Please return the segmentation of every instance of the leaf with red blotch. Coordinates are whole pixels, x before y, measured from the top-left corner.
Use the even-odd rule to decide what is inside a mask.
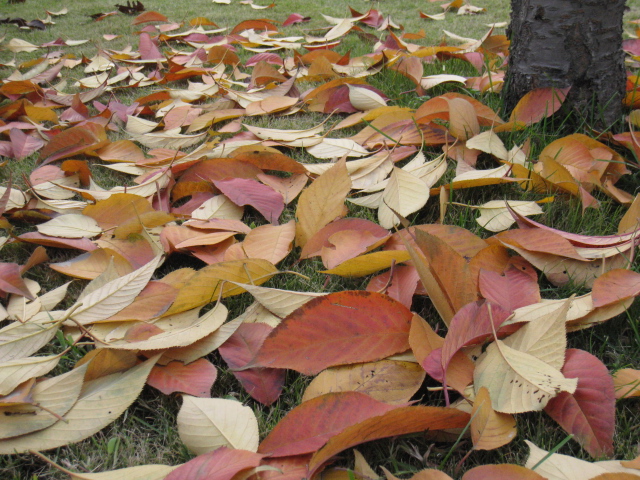
[[[338,453],[346,449],[362,443],[383,438],[426,431],[433,431],[454,428],[464,428],[468,423],[471,417],[467,413],[451,408],[419,406],[411,406],[394,409],[380,416],[369,418],[359,423],[347,428],[337,435],[331,438],[324,447],[314,454],[309,464],[309,474],[306,478],[312,478],[314,474],[320,470],[324,464]]]
[[[337,393],[328,393],[304,402],[290,411],[273,429],[258,447],[258,451],[273,457],[296,455],[315,452],[320,448],[331,438],[349,427],[372,417],[377,417],[389,411],[400,407],[376,400],[366,394],[358,392],[341,392]]]
[[[628,298],[640,295],[640,274],[630,270],[624,269],[615,269],[606,272],[595,280],[592,289],[593,306],[595,308],[620,302]]]
[[[161,60],[165,58],[153,41],[148,33],[144,32],[140,34],[139,48],[140,58],[143,60]]]
[[[265,340],[253,363],[257,366],[284,368],[290,368],[307,375],[313,375],[331,366],[375,361],[410,349],[408,339],[412,315],[409,309],[400,303],[385,295],[374,292],[358,291],[342,291],[313,299],[285,318],[271,333]]]
[[[615,390],[613,381],[606,366],[597,358],[589,353],[578,349],[567,349],[565,363],[561,371],[566,378],[578,378],[578,385],[576,391],[572,394],[562,392],[550,400],[544,410],[567,432],[575,435],[575,438],[592,457],[609,456],[613,454],[613,437],[615,425]]]
[[[234,203],[239,206],[249,205],[254,208],[259,212],[272,224],[278,224],[278,219],[284,209],[284,200],[281,194],[269,187],[261,183],[251,179],[237,178],[230,178],[232,179],[218,180],[213,181],[214,185]]]
[[[534,471],[521,466],[509,464],[493,464],[491,465],[482,465],[474,468],[465,473],[461,480],[484,480],[488,479],[495,480],[546,480],[546,479]]]
[[[510,313],[498,305],[490,303],[486,301],[480,301],[467,304],[456,313],[451,322],[442,347],[442,366],[446,376],[448,365],[455,354],[463,347],[481,343],[492,337],[493,332],[498,330],[500,325],[509,317]]]
[[[178,361],[169,362],[166,366],[155,365],[151,371],[147,380],[147,384],[159,390],[166,395],[176,392],[186,393],[193,396],[207,398],[211,397],[211,389],[217,377],[217,370],[215,366],[206,359],[202,358],[186,365]]]
[[[20,160],[30,155],[44,146],[45,142],[41,139],[33,136],[28,135],[18,129],[11,129],[10,132],[11,147],[13,152],[13,157]]]
[[[311,17],[306,17],[298,13],[292,13],[285,21],[282,26],[286,26],[294,24],[306,22],[310,21]]]
[[[178,467],[165,477],[165,480],[231,480],[234,476],[243,471],[258,466],[264,455],[240,449],[230,449],[226,447],[221,447],[216,450],[199,455],[188,462]]]
[[[246,366],[253,358],[273,328],[263,323],[243,323],[234,333],[219,349],[220,354],[228,365],[234,375],[241,383],[249,395],[264,405],[271,405],[281,394],[285,378],[285,370],[270,368],[251,368],[244,370],[237,370]]]
[[[482,296],[493,304],[499,305],[507,311],[511,312],[518,308],[537,303],[541,301],[540,291],[539,286],[536,280],[526,273],[512,266],[501,275],[496,272],[488,270],[480,269],[479,280],[479,289]]]
[[[0,293],[4,292],[19,295],[27,298],[34,301],[34,297],[30,292],[20,274],[21,266],[15,263],[0,263]]]

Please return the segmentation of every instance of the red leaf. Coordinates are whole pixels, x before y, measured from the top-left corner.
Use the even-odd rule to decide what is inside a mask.
[[[287,18],[283,24],[283,26],[286,26],[298,23],[306,22],[310,21],[310,17],[306,17],[298,13],[293,13]]]
[[[186,463],[178,467],[165,477],[165,480],[231,480],[235,475],[244,470],[257,467],[264,456],[260,454],[244,450],[234,449],[229,449],[226,447],[222,447],[198,456]]]
[[[518,308],[540,302],[541,298],[538,284],[536,280],[526,273],[514,267],[510,267],[504,272],[504,276],[492,271],[481,269],[479,276],[479,288],[481,295],[492,303],[499,305],[507,311],[511,312]]]
[[[218,189],[237,205],[241,206],[246,205],[250,205],[263,215],[271,224],[278,224],[278,219],[284,209],[284,201],[282,195],[271,188],[263,184],[251,179],[231,178],[233,179],[218,180],[213,182]]]
[[[374,361],[409,349],[408,337],[412,316],[411,312],[403,305],[387,296],[375,292],[357,291],[343,291],[316,298],[310,301],[284,319],[269,335],[254,360],[256,365],[280,368],[290,368],[307,375],[313,375],[330,366]]]
[[[232,371],[233,375],[239,380],[249,395],[264,405],[271,405],[281,394],[285,378],[285,370],[270,368],[251,368],[239,371],[234,371],[246,366],[253,358],[273,328],[268,325],[261,323],[243,323],[234,333],[219,349],[220,354]]]
[[[0,263],[0,292],[10,293],[20,295],[32,300],[34,299],[33,295],[30,292],[23,280],[20,274],[20,266],[15,263]]]
[[[313,456],[309,465],[309,474],[307,478],[311,478],[328,460],[338,453],[353,446],[370,441],[394,436],[420,432],[427,430],[432,431],[453,428],[463,428],[470,420],[470,415],[457,409],[437,407],[415,406],[398,408],[377,417],[373,417],[347,428],[329,440],[326,445]]]
[[[462,478],[462,480],[485,480],[489,479],[494,480],[545,480],[545,477],[543,477],[534,471],[521,466],[509,464],[498,464],[494,465],[483,465],[469,470]]]
[[[587,352],[576,349],[567,349],[566,358],[562,373],[568,378],[578,378],[578,386],[573,395],[563,391],[548,403],[545,410],[564,430],[575,435],[576,439],[592,457],[609,456],[613,454],[613,438],[615,423],[615,390],[613,381],[608,370],[600,360]]]
[[[13,155],[16,159],[20,160],[30,155],[44,146],[44,142],[42,139],[28,135],[18,129],[11,129],[10,134],[11,146],[13,151]]]
[[[166,395],[176,392],[186,393],[198,397],[203,397],[207,398],[211,396],[211,389],[217,377],[217,371],[214,365],[204,358],[201,358],[185,366],[182,362],[174,361],[169,363],[165,366],[154,366],[147,380],[147,384],[159,390]]]
[[[371,417],[377,417],[399,406],[391,405],[376,400],[361,392],[341,392],[325,394],[303,403],[289,412],[274,428],[259,446],[258,451],[272,457],[296,455],[314,452],[320,448],[332,437],[338,434],[348,427]]]
[[[593,304],[594,308],[600,307],[616,303],[628,298],[640,295],[640,274],[627,269],[614,269],[603,274],[594,281],[592,292]]]
[[[140,34],[139,48],[140,58],[143,60],[159,60],[164,59],[164,57],[156,45],[153,41],[148,33],[144,32]]]

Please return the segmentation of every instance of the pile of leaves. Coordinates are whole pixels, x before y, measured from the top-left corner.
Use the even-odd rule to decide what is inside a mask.
[[[294,13],[280,26],[266,19],[243,21],[229,32],[203,17],[184,25],[148,10],[132,22],[142,26],[136,49],[98,51],[92,59],[42,55],[24,74],[17,70],[0,86],[0,153],[8,164],[39,154],[38,168],[0,189],[1,245],[19,242],[37,245],[27,264],[0,263],[1,320],[0,339],[0,454],[49,450],[88,438],[118,418],[136,399],[146,383],[165,394],[183,394],[176,425],[183,443],[197,457],[180,466],[148,465],[115,471],[105,478],[186,479],[310,479],[327,469],[337,454],[371,440],[424,431],[437,442],[470,437],[474,451],[501,448],[516,437],[514,414],[544,410],[594,458],[613,455],[616,399],[639,395],[640,371],[626,368],[613,376],[599,359],[584,350],[567,349],[566,333],[599,324],[627,310],[640,291],[640,275],[631,270],[639,236],[640,200],[615,185],[637,165],[615,145],[637,153],[636,112],[630,114],[630,131],[597,139],[576,133],[554,141],[532,159],[528,143],[507,149],[498,133],[521,130],[557,112],[568,91],[541,89],[524,96],[508,120],[467,94],[451,92],[425,100],[416,110],[390,105],[384,92],[368,84],[366,78],[389,68],[410,79],[418,97],[446,82],[483,93],[501,91],[509,41],[491,29],[480,40],[453,38],[454,45],[418,46],[419,34],[402,32],[393,20],[376,10],[353,12],[350,18],[325,18],[330,24],[323,36],[286,36],[286,26],[306,20]],[[527,466],[489,465],[472,468],[462,478],[639,478],[639,460],[591,463],[542,450],[532,444]],[[218,372],[209,355],[216,351],[252,399],[268,406],[282,393],[286,368],[313,377],[300,402],[269,432],[260,432],[254,412],[234,399],[209,397]],[[587,236],[554,229],[527,218],[558,197],[576,196],[585,208],[597,208],[602,194],[629,208],[614,236]],[[479,225],[495,235],[485,239],[445,222],[450,191],[511,183],[539,200],[496,200],[468,207],[480,210]],[[319,256],[327,276],[370,277],[366,290],[329,293],[286,290],[265,286],[272,277],[300,274],[276,266],[293,257],[300,263]],[[78,297],[69,301],[68,283],[45,293],[25,272],[48,259],[46,249],[68,249],[78,254],[48,267],[71,277],[90,280]],[[94,346],[69,372],[47,378],[68,351],[52,352],[50,343],[60,331],[69,340]],[[318,112],[328,117],[315,126],[294,130],[256,126],[260,117],[293,117],[301,112]],[[478,71],[472,78],[450,75],[423,76],[423,63],[451,59],[467,62]],[[375,37],[372,53],[355,59],[332,50],[347,34]],[[106,189],[95,182],[91,167],[97,159],[113,170],[134,177],[130,184]],[[552,285],[583,284],[590,292],[560,300],[541,297],[539,271]],[[439,383],[445,406],[428,406],[412,400],[427,376]],[[65,93],[50,84],[71,67],[85,70],[78,93]],[[206,265],[199,269],[176,268],[160,276],[156,270],[177,255],[191,255]],[[37,46],[14,37],[5,46],[17,54],[78,43],[60,40]],[[440,223],[411,226],[406,218],[424,208],[433,196],[430,207],[440,210]],[[357,451],[354,471],[332,470],[339,478],[378,478]],[[248,294],[254,301],[244,313],[229,321],[225,298]],[[427,296],[440,317],[429,322],[410,310],[415,296]],[[154,91],[127,105],[118,100],[116,93],[153,85]],[[349,216],[349,205],[372,210],[375,221]],[[442,472],[427,469],[414,478],[450,478]],[[628,104],[635,107],[637,83],[630,78]],[[431,327],[440,321],[447,328],[444,337]]]

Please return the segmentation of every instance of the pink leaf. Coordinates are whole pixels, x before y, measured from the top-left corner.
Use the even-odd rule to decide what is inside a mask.
[[[540,302],[541,299],[538,282],[526,273],[514,267],[510,267],[504,272],[504,276],[492,271],[481,269],[479,276],[479,287],[481,295],[493,304],[499,305],[510,312],[518,308]]]
[[[253,398],[265,405],[271,405],[279,396],[282,391],[285,378],[285,370],[281,369],[255,367],[239,371],[233,371],[246,366],[253,358],[262,345],[265,339],[273,329],[264,323],[243,323],[234,333],[219,349],[220,354],[231,369],[234,375]]]
[[[233,202],[238,206],[250,205],[263,215],[271,224],[278,224],[278,219],[284,209],[284,201],[282,195],[271,188],[261,183],[251,179],[241,178],[232,178],[223,180],[213,180],[214,185]]]
[[[148,33],[141,33],[140,36],[139,49],[140,55],[142,60],[159,60],[164,59],[164,57],[151,38]]]
[[[442,352],[442,366],[445,372],[451,359],[462,347],[480,343],[491,337],[494,330],[498,332],[499,326],[509,317],[509,312],[498,305],[484,301],[480,301],[467,304],[463,307],[454,315],[443,343]]]
[[[20,266],[15,263],[0,263],[0,294],[3,292],[21,295],[31,300],[35,299],[30,292],[23,280],[20,274]]]
[[[186,463],[173,470],[169,475],[165,477],[165,480],[231,480],[235,475],[244,470],[257,467],[264,455],[244,450],[234,449],[229,449],[224,446],[213,451],[198,456]]]
[[[613,381],[605,365],[596,357],[584,351],[576,349],[567,349],[566,354],[566,360],[561,372],[568,378],[578,378],[578,385],[576,391],[572,394],[562,392],[548,403],[545,410],[564,430],[575,435],[575,438],[590,455],[594,457],[609,456],[613,454],[613,438],[615,423],[615,390]]]
[[[207,398],[211,396],[211,389],[217,377],[217,371],[214,365],[204,358],[201,358],[185,366],[182,362],[176,361],[171,362],[165,366],[154,366],[147,380],[147,384],[159,390],[166,395],[176,392],[186,393],[194,396]]]
[[[10,134],[10,139],[14,157],[19,160],[25,158],[44,146],[45,142],[41,139],[26,134],[18,129],[11,129]]]
[[[310,17],[306,17],[298,13],[293,13],[287,18],[283,24],[283,26],[286,26],[298,23],[306,22],[310,21]]]
[[[371,279],[366,288],[367,291],[381,291],[392,298],[397,300],[408,308],[411,308],[414,294],[418,286],[419,276],[414,266],[400,266],[394,268]]]

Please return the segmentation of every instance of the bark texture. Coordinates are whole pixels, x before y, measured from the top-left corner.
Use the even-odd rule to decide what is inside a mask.
[[[510,112],[522,96],[533,89],[543,87],[572,87],[566,103],[580,113],[589,123],[607,126],[619,120],[622,115],[622,101],[624,97],[626,77],[622,47],[622,22],[626,0],[512,0],[511,22],[508,33],[511,41],[509,65],[506,80],[504,97],[506,110]]]

